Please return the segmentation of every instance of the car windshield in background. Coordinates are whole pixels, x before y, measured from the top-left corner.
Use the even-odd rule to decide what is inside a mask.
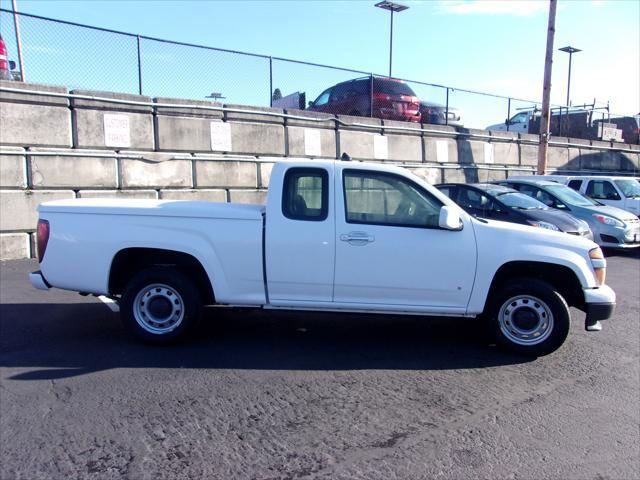
[[[614,180],[615,184],[620,188],[626,198],[640,198],[640,181],[633,179],[622,179],[618,180]]]
[[[576,206],[596,206],[601,204],[587,197],[564,185],[552,185],[546,187],[548,191],[557,196],[562,202]]]
[[[391,95],[395,95],[416,96],[412,89],[404,82],[376,79],[374,79],[374,92],[378,92],[387,94]]]
[[[505,192],[497,195],[497,198],[502,202],[509,207],[517,209],[528,210],[540,209],[544,210],[549,209],[545,204],[525,194],[514,192]]]

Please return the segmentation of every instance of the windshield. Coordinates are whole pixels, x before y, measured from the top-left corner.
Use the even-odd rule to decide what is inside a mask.
[[[525,194],[514,192],[505,192],[497,195],[497,198],[509,207],[517,209],[528,210],[541,209],[545,210],[549,208],[541,202]]]
[[[633,179],[623,179],[619,180],[614,180],[614,182],[619,188],[623,193],[625,197],[630,198],[640,198],[640,181]]]
[[[587,197],[564,185],[551,185],[546,187],[547,190],[558,197],[562,202],[576,206],[588,206],[601,205],[601,204]]]

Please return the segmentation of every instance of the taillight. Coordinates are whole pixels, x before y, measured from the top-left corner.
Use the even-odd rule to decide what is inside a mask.
[[[37,227],[37,239],[38,257],[38,261],[41,262],[43,260],[47,246],[50,234],[50,226],[48,220],[39,219]]]
[[[376,101],[389,101],[391,100],[391,96],[387,94],[377,92],[373,94],[373,100]]]
[[[3,70],[9,70],[8,57],[7,50],[3,39],[0,36],[0,69]]]

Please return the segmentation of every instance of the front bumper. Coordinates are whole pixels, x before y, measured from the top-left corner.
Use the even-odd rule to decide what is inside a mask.
[[[585,299],[585,306],[584,311],[586,312],[585,327],[586,331],[600,331],[601,327],[599,321],[608,319],[612,316],[616,303],[616,298],[615,293],[608,285],[602,285],[600,288],[584,289]]]
[[[34,288],[42,290],[48,290],[52,287],[46,280],[40,270],[29,274],[29,278],[30,282]]]

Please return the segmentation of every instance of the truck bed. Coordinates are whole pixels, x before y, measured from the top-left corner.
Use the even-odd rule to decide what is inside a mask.
[[[228,203],[177,200],[109,199],[95,198],[97,199],[83,199],[59,200],[40,205],[39,210],[42,213],[97,214],[178,217],[224,219],[253,220],[260,220],[265,209],[264,205],[252,205]]]

